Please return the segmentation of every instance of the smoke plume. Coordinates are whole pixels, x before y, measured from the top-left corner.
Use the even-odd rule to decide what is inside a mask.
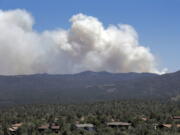
[[[0,10],[0,74],[7,75],[23,74],[46,73],[56,74],[75,73],[87,70],[98,71],[121,72],[146,72],[161,73],[157,70],[155,58],[148,48],[139,45],[138,36],[134,28],[129,25],[111,25],[106,28],[103,25],[97,18],[81,14],[74,15],[70,20],[71,24],[71,28],[67,30],[61,29],[39,32],[33,29],[34,20],[32,16],[25,10],[18,9],[14,10],[4,11]]]

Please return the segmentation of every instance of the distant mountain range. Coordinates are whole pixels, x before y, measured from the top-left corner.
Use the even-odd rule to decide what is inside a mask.
[[[0,76],[0,105],[26,104],[41,103],[71,103],[88,102],[109,100],[124,99],[161,99],[180,100],[180,72],[170,73],[162,75],[153,74],[149,73],[119,73],[99,72],[95,72],[87,71],[81,73],[75,74],[59,75],[39,74],[29,75],[7,76]]]

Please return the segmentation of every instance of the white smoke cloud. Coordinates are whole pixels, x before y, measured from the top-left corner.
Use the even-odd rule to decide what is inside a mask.
[[[87,70],[97,71],[101,71],[103,70],[111,72],[146,72],[161,73],[157,70],[155,58],[148,48],[141,46],[138,42],[138,36],[135,30],[129,25],[112,25],[106,28],[103,25],[97,18],[80,14],[74,15],[69,21],[73,24],[69,30],[57,29],[59,30],[46,31],[39,33],[33,29],[34,19],[27,11],[18,9],[16,10],[4,11],[0,10],[0,74],[7,75],[22,74],[43,73],[43,72],[55,74],[56,73],[75,73]]]

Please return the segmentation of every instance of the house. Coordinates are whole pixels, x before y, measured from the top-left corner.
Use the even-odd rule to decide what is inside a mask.
[[[170,124],[161,124],[157,126],[160,128],[172,128],[173,127],[180,128],[180,124],[174,124],[176,125]]]
[[[15,135],[18,134],[19,128],[17,127],[12,127],[8,128],[8,129],[11,135]]]
[[[41,132],[43,132],[49,129],[49,124],[43,124],[45,125],[40,125],[42,126],[38,127],[38,131]]]
[[[175,120],[180,120],[180,116],[172,116],[172,119]]]
[[[13,126],[11,127],[20,127],[24,124],[22,123],[16,123],[11,125]]]
[[[60,126],[56,125],[51,125],[50,129],[54,132],[57,133],[59,133],[60,129]]]
[[[41,132],[43,132],[49,130],[53,131],[55,133],[59,133],[60,128],[61,127],[57,125],[53,123],[54,124],[48,124],[40,125],[42,126],[38,127],[38,131]]]
[[[117,128],[124,127],[129,128],[131,125],[131,123],[123,122],[108,122],[107,125],[108,126],[112,128]]]
[[[16,127],[11,127],[7,129],[11,132],[15,132],[20,128]]]
[[[9,131],[11,135],[15,135],[18,134],[18,133],[20,129],[23,124],[24,123],[14,123],[16,124],[12,124],[10,128],[8,128],[8,132]]]
[[[86,123],[88,124],[75,124],[75,127],[78,129],[82,130],[83,128],[83,130],[92,131],[94,130],[94,125],[92,124]]]

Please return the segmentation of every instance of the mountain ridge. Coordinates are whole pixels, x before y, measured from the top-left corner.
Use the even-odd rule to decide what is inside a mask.
[[[7,104],[13,104],[45,103],[66,103],[87,102],[102,101],[109,100],[132,99],[170,99],[180,95],[180,83],[179,85],[180,77],[180,71],[175,72],[161,75],[149,73],[111,73],[103,71],[101,72],[86,71],[81,73],[73,74],[54,75],[46,74],[20,75],[14,76],[0,76],[0,104],[6,104],[4,101],[8,102]]]

